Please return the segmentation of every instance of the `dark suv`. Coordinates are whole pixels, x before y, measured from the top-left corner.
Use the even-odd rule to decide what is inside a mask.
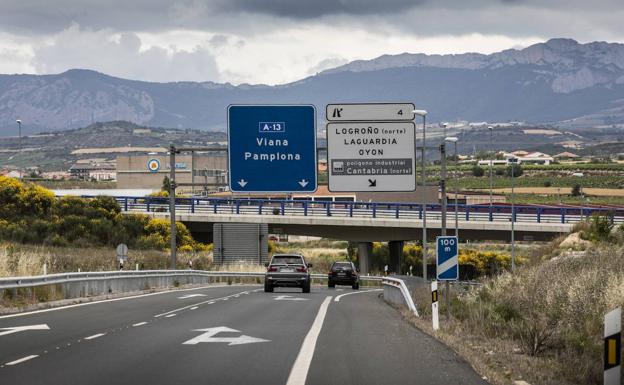
[[[272,257],[270,264],[267,264],[267,271],[265,274],[265,281],[264,292],[273,292],[274,287],[301,287],[304,293],[310,293],[311,281],[309,269],[313,265],[307,264],[302,254],[277,254]]]
[[[351,285],[354,290],[359,290],[359,275],[357,270],[352,262],[344,261],[340,262],[334,262],[332,265],[328,274],[328,287],[331,288],[335,287],[336,284],[343,285]]]

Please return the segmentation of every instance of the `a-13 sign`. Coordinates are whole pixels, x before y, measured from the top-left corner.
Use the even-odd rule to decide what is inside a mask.
[[[228,109],[229,186],[232,192],[312,192],[316,190],[317,183],[316,136],[316,111],[313,105],[231,105]]]

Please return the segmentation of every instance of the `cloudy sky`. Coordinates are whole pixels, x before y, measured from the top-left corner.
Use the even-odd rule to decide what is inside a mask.
[[[71,68],[86,68],[125,78],[154,81],[201,81],[278,84],[294,81],[356,59],[371,59],[384,54],[413,53],[453,53],[474,52],[489,53],[509,48],[520,48],[554,37],[570,37],[582,42],[596,41],[624,42],[624,5],[620,0],[268,0],[0,0],[0,73],[59,73]]]

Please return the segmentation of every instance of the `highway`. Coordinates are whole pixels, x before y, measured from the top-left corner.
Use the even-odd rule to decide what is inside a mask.
[[[379,298],[381,290],[372,288],[353,291],[347,287],[332,289],[313,287],[311,294],[302,294],[300,289],[279,288],[273,293],[264,293],[261,287],[232,285],[170,291],[5,316],[0,316],[0,384],[258,384],[421,384],[425,385],[486,384],[470,366],[442,344],[409,325],[396,310]]]

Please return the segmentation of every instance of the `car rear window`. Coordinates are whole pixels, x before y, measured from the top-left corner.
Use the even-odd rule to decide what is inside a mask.
[[[280,265],[295,264],[299,264],[299,265],[303,264],[303,259],[299,256],[274,256],[271,263],[273,265]]]
[[[350,263],[346,263],[342,262],[344,263],[334,263],[333,267],[332,265],[332,269],[333,271],[340,270],[352,270],[352,267]]]

